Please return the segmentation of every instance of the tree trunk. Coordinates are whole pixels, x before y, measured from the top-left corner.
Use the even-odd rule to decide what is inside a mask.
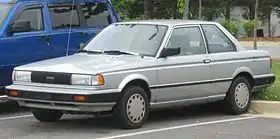
[[[152,0],[144,0],[144,4],[143,2],[144,6],[144,18],[147,19],[151,18],[152,8]]]
[[[177,6],[178,0],[172,0],[172,4],[171,8],[172,14],[173,19],[178,19],[178,13]]]
[[[270,11],[267,17],[268,19],[268,37],[269,37],[273,36],[271,34],[271,13]]]
[[[249,8],[249,18],[250,20],[254,20],[255,16],[254,13],[255,15],[255,9],[254,5],[250,5]]]
[[[230,20],[230,13],[231,7],[228,3],[226,7],[225,16],[226,20]]]
[[[186,19],[188,19],[189,15],[189,6],[190,0],[185,0],[185,9],[183,18]]]
[[[202,20],[202,0],[199,0],[199,20]]]

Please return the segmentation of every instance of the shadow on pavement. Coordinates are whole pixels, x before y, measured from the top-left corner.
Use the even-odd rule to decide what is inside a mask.
[[[225,116],[229,114],[226,114],[221,106],[220,102],[218,103],[214,103],[199,105],[194,105],[186,107],[170,109],[159,110],[150,112],[147,122],[147,124],[153,124],[159,122],[167,122],[178,121],[188,119],[194,119],[202,117],[202,118],[216,116]],[[48,124],[44,124],[44,126],[56,126],[51,128],[59,129],[60,128],[64,129],[66,127],[70,129],[70,128],[74,128],[75,130],[92,128],[105,129],[103,128],[109,129],[113,129],[117,130],[117,129],[114,125],[113,117],[111,116],[103,117],[85,116],[75,116],[69,115],[71,116],[66,116],[57,123]],[[98,131],[94,130],[95,133],[108,133],[104,131]]]
[[[26,108],[19,107],[17,103],[13,101],[7,101],[9,102],[4,102],[0,103],[0,115],[10,114],[22,112],[26,112],[29,110]]]

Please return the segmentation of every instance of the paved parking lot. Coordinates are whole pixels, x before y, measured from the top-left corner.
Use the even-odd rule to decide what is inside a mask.
[[[267,118],[248,114],[236,116],[226,114],[220,109],[218,104],[213,104],[209,105],[202,105],[173,110],[168,110],[152,112],[147,122],[143,128],[134,130],[123,130],[114,128],[110,117],[106,118],[93,118],[93,116],[64,116],[60,122],[46,124],[40,123],[31,116],[29,112],[24,110],[12,112],[2,113],[0,117],[0,138],[6,139],[10,138],[17,139],[76,139],[93,139],[97,138],[102,139],[112,139],[116,138],[129,139],[131,138],[136,139],[146,138],[145,139],[223,139],[276,139],[280,138],[280,120],[275,118]]]

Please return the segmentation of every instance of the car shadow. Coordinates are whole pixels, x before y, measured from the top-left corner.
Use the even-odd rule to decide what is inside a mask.
[[[60,121],[53,123],[42,123],[38,121],[33,117],[28,120],[24,122],[24,126],[30,128],[21,128],[21,131],[26,133],[43,132],[53,132],[51,131],[60,132],[67,132],[88,133],[92,133],[105,135],[111,133],[115,131],[123,131],[115,127],[114,120],[112,116],[99,117],[95,117],[90,115],[67,115],[66,113]],[[186,122],[186,119],[192,123],[198,121],[202,119],[208,119],[213,117],[216,118],[221,116],[225,117],[226,116],[232,116],[227,114],[226,114],[222,106],[224,106],[220,102],[216,103],[212,103],[197,105],[193,105],[185,107],[177,108],[164,109],[150,112],[149,116],[143,128],[153,128],[154,126],[159,124],[168,126],[173,123],[180,123],[181,121]],[[24,111],[28,112],[30,110],[23,108],[19,108],[15,105],[11,108],[11,104],[9,106],[11,109],[7,109],[9,107],[4,107],[7,111],[1,113],[3,114],[10,113],[7,115],[11,115],[11,113],[17,113],[20,111]]]
[[[206,118],[211,117],[224,116],[229,115],[224,112],[224,110],[221,106],[220,102],[212,103],[200,105],[194,105],[185,107],[177,108],[164,109],[150,112],[149,116],[147,120],[147,125],[152,124],[163,122],[165,123],[168,122],[178,121],[188,119]],[[55,124],[55,127],[51,127],[59,130],[59,128],[63,128],[63,130],[66,126],[68,129],[72,128],[76,130],[80,129],[84,130],[85,129],[108,129],[119,130],[113,125],[114,121],[112,116],[101,117],[87,116],[74,116],[70,115],[70,116],[67,115],[64,117],[58,122],[57,123],[45,124],[45,126],[54,126]],[[104,131],[95,131],[95,130],[92,132],[99,133],[108,133],[110,132]]]
[[[4,115],[9,114],[9,115],[21,112],[25,112],[29,110],[27,108],[23,108],[18,106],[17,102],[13,101],[6,101],[8,102],[4,102],[0,103],[0,112],[1,116]]]

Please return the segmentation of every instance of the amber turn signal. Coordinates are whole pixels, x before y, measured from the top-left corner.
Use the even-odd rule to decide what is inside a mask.
[[[18,91],[11,90],[10,92],[9,90],[9,95],[12,96],[16,97],[19,96],[19,95]]]
[[[98,79],[98,85],[104,85],[105,83],[103,75],[99,74],[97,75]]]
[[[86,96],[74,96],[74,100],[77,101],[86,101]]]

